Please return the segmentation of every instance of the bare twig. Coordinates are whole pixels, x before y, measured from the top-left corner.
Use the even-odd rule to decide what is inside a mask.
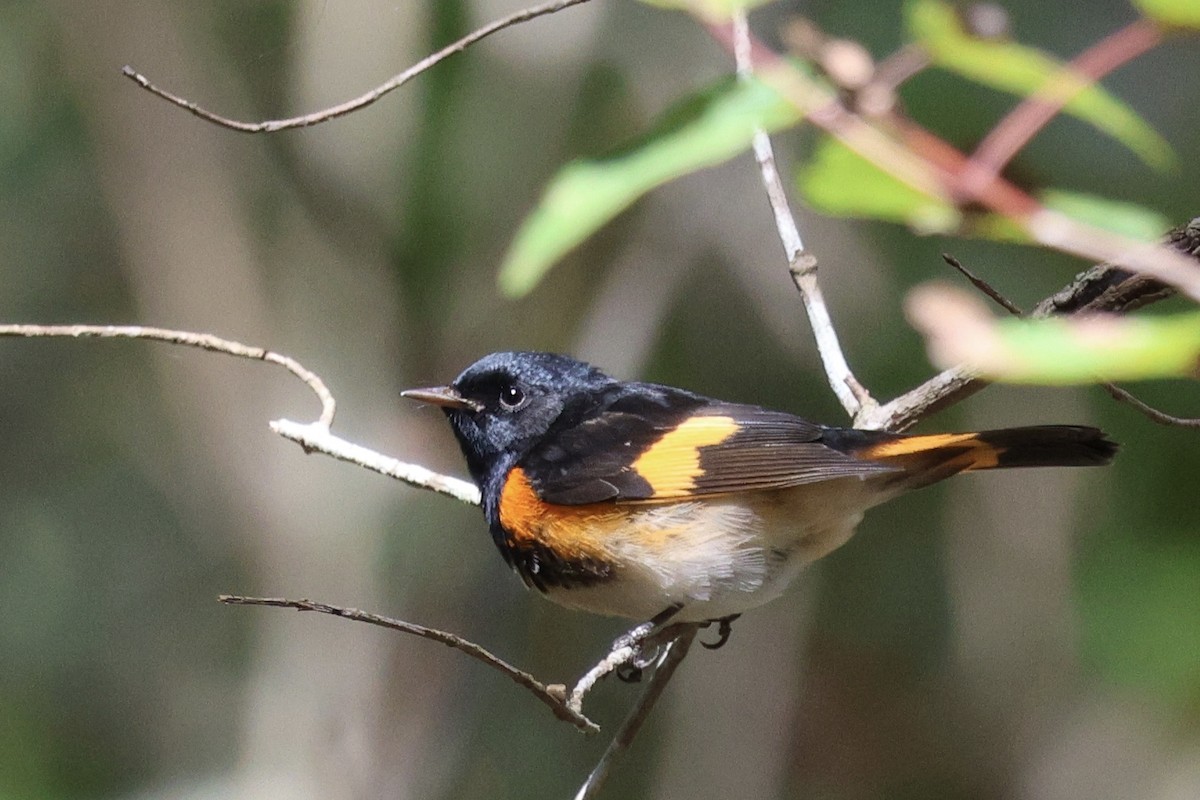
[[[677,669],[687,654],[698,630],[698,625],[685,625],[675,640],[664,645],[657,664],[648,685],[604,752],[601,758],[575,796],[575,800],[584,800],[595,797],[607,778],[613,764],[628,748],[637,735],[649,714]]]
[[[753,150],[774,216],[777,230],[785,251],[793,281],[800,293],[812,328],[822,362],[831,388],[851,418],[859,414],[864,406],[874,406],[874,401],[854,376],[845,358],[817,279],[817,259],[805,250],[777,168],[770,138],[761,128],[753,136]],[[733,17],[734,51],[738,77],[745,78],[754,74],[747,18],[744,10],[738,10]]]
[[[577,682],[568,696],[567,703],[568,707],[576,712],[582,713],[582,703],[585,696],[596,684],[600,680],[631,661],[639,651],[639,647],[634,645],[626,645],[614,649],[606,656],[589,669]]]
[[[707,623],[676,623],[656,630],[652,628],[649,634],[639,637],[632,637],[638,628],[619,638],[608,655],[591,668],[578,680],[568,696],[567,706],[581,713],[583,699],[598,681],[631,662],[643,653],[653,653],[654,649],[662,647],[678,638],[685,630],[703,628]]]
[[[957,259],[949,254],[943,253],[942,257],[945,262],[959,272],[978,289],[1006,310],[1017,317],[1023,315],[1023,311],[997,290],[984,280],[976,275],[968,269]]]
[[[1188,418],[1171,415],[1151,406],[1116,384],[1108,383],[1102,386],[1113,398],[1131,406],[1153,421],[1163,425],[1187,428],[1200,428],[1200,418]]]
[[[279,365],[306,383],[319,399],[322,409],[318,424],[329,426],[333,422],[336,406],[335,400],[322,380],[315,374],[290,357],[260,348],[202,333],[139,326],[6,324],[0,326],[0,336],[15,336],[33,338],[58,337],[83,338],[125,338],[167,342]]]
[[[34,325],[10,324],[0,326],[0,336],[95,338],[120,338],[167,342],[279,365],[303,381],[317,395],[322,407],[321,415],[315,423],[304,424],[282,419],[269,423],[276,433],[298,443],[308,452],[320,452],[364,467],[415,486],[445,494],[466,503],[479,505],[479,491],[472,483],[433,472],[418,465],[403,462],[341,439],[330,432],[336,406],[334,398],[320,377],[292,358],[272,351],[207,334],[141,326],[63,325]]]
[[[345,440],[331,433],[329,429],[319,423],[303,424],[284,419],[270,421],[270,428],[281,436],[297,443],[308,452],[318,452],[365,468],[414,486],[443,494],[465,503],[475,505],[480,505],[480,491],[474,484],[467,481],[434,472],[419,465],[401,461]]]
[[[595,733],[600,728],[581,713],[568,707],[561,694],[538,681],[529,674],[514,667],[480,646],[451,633],[354,609],[306,600],[219,595],[218,600],[226,604],[276,607],[323,613],[378,626],[439,642],[460,651],[506,675],[519,685],[527,689],[550,709],[559,719],[570,722],[584,732]]]
[[[955,404],[985,388],[989,384],[964,367],[954,367],[937,374],[917,387],[881,405],[871,412],[855,418],[854,425],[859,428],[900,432],[913,426],[923,419]]]
[[[959,189],[969,196],[978,195],[984,186],[994,180],[1017,153],[1076,96],[1114,69],[1156,47],[1162,40],[1162,29],[1148,18],[1140,18],[1093,45],[1048,78],[1040,89],[1025,98],[988,133],[976,148],[958,179]]]
[[[207,110],[195,103],[154,85],[149,79],[128,65],[122,68],[122,73],[150,93],[204,120],[232,130],[249,133],[259,133],[306,127],[335,119],[370,105],[448,57],[503,29],[583,3],[589,0],[553,0],[517,12],[483,26],[435,53],[430,55],[363,95],[317,112],[291,118],[253,122],[238,121]]]

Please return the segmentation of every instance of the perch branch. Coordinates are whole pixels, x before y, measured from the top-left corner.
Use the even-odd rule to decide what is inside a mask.
[[[323,613],[385,628],[435,641],[456,649],[506,675],[519,685],[527,689],[553,712],[560,719],[571,723],[586,733],[598,733],[599,727],[580,712],[569,707],[560,693],[537,680],[531,675],[509,664],[480,646],[451,633],[354,609],[306,600],[219,595],[219,602],[226,604],[276,607]]]
[[[589,0],[553,0],[517,12],[488,24],[470,33],[457,41],[426,57],[382,84],[358,97],[319,111],[292,118],[254,122],[237,121],[207,110],[195,103],[155,85],[148,78],[127,65],[122,68],[122,74],[150,93],[208,122],[233,130],[248,133],[263,133],[311,126],[343,116],[370,105],[448,57],[503,29],[583,3]]]

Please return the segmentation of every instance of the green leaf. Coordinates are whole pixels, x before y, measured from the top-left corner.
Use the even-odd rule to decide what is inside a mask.
[[[906,299],[906,313],[913,325],[925,335],[931,359],[942,368],[963,363],[986,379],[1009,383],[1051,385],[1091,384],[1110,381],[1200,376],[1200,312],[1194,311],[1168,316],[1084,316],[1037,319],[996,318],[978,297],[959,288],[935,284],[915,288]]]
[[[815,209],[831,215],[865,217],[906,224],[923,233],[956,231],[962,217],[952,204],[944,198],[925,193],[894,177],[834,139],[824,135],[818,143],[812,156],[801,170],[797,184],[806,201]]]
[[[721,163],[749,147],[756,128],[773,131],[799,123],[802,113],[775,91],[757,80],[740,81],[726,80],[706,91],[695,95],[673,108],[649,134],[620,152],[601,159],[575,161],[563,167],[551,181],[539,203],[521,225],[500,269],[499,282],[502,291],[515,298],[530,292],[559,259],[651,189],[680,176]]]
[[[1200,28],[1200,4],[1193,0],[1133,0],[1135,5],[1146,15],[1165,25],[1181,27]]]
[[[1021,320],[999,320],[998,331],[1007,364],[988,373],[992,379],[1014,383],[1061,385],[1158,378],[1195,376],[1200,365],[1200,312],[1163,317]]]
[[[1163,171],[1175,164],[1175,156],[1169,145],[1131,109],[1098,85],[1064,70],[1062,63],[1038,50],[1008,41],[977,39],[965,31],[953,7],[939,0],[911,0],[906,6],[907,24],[912,35],[926,50],[935,65],[987,86],[1023,97],[1029,96],[1048,86],[1068,88],[1068,82],[1077,81],[1081,89],[1064,107],[1064,111],[1094,126],[1123,144],[1149,165]],[[1153,0],[1164,5],[1176,5],[1164,0]]]
[[[1134,239],[1149,242],[1157,242],[1170,227],[1169,221],[1157,212],[1139,205],[1066,190],[1048,189],[1036,194],[1039,200],[1046,208],[1054,210],[1086,224]],[[967,216],[962,234],[1017,244],[1036,244],[1029,232],[1014,221],[994,213]]]
[[[1157,212],[1135,204],[1117,201],[1082,193],[1051,189],[1040,192],[1039,197],[1045,206],[1089,225],[1131,238],[1149,242],[1158,242],[1170,227],[1168,220]]]

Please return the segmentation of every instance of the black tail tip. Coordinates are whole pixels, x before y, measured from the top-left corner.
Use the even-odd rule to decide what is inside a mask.
[[[1029,427],[985,432],[979,437],[1000,450],[998,467],[1071,466],[1103,466],[1112,462],[1120,446],[1095,427],[1081,426],[1054,425]]]

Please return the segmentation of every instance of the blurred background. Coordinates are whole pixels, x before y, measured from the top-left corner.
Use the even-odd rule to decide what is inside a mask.
[[[633,139],[674,99],[729,71],[728,57],[687,18],[624,0],[591,3],[495,36],[364,111],[317,128],[261,137],[220,130],[148,96],[118,73],[127,62],[163,86],[227,115],[252,120],[309,112],[357,95],[465,32],[518,6],[493,0],[172,3],[159,0],[0,3],[0,322],[140,323],[209,332],[289,353],[323,376],[340,400],[336,433],[381,451],[461,476],[466,470],[440,413],[400,402],[399,389],[446,381],[484,352],[521,347],[571,352],[623,377],[653,379],[840,424],[845,419],[825,383],[749,156],[659,190],[574,254],[523,302],[501,298],[494,270],[517,225],[559,164]],[[497,673],[435,644],[319,615],[218,605],[219,592],[305,597],[368,609],[460,633],[549,681],[569,681],[596,660],[624,623],[564,611],[525,590],[495,553],[478,510],[303,451],[268,431],[270,418],[315,419],[315,399],[282,371],[260,364],[145,342],[1,339],[0,357],[0,798],[546,798],[571,796],[597,758],[638,688],[605,684],[588,701],[606,733],[586,739]],[[1197,798],[1200,786],[1200,433],[1157,426],[1096,390],[992,389],[925,423],[924,431],[1058,421],[1102,425],[1124,448],[1111,469],[969,476],[873,511],[853,541],[811,570],[785,598],[741,619],[725,649],[692,653],[603,796],[614,798]],[[907,289],[926,279],[955,280],[938,256],[948,250],[1026,307],[1087,265],[1030,248],[918,237],[899,227],[823,218],[798,210],[851,364],[877,398],[892,398],[932,372],[899,307]],[[1016,161],[1015,177],[1147,204],[1179,224],[1200,214],[1200,42],[1183,40],[1159,48],[1104,81],[1178,148],[1180,167],[1163,176],[1081,123],[1057,119]],[[1042,3],[1006,2],[1017,38],[1068,58],[1135,17],[1125,2]],[[942,74],[925,73],[903,90],[911,114],[962,147],[973,144],[1015,101]],[[754,28],[769,40],[797,12],[883,56],[901,43],[899,3],[783,2],[755,13]],[[1136,386],[1144,399],[1186,416],[1200,408],[1194,383]],[[776,141],[785,162],[805,152],[802,133]]]

